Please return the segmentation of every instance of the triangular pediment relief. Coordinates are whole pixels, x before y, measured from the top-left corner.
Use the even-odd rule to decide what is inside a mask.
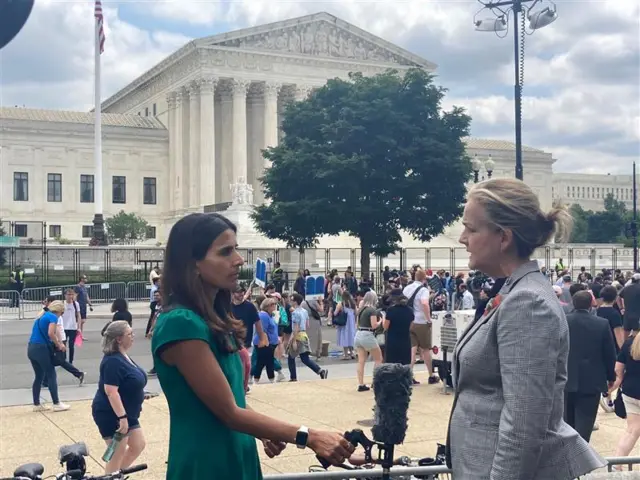
[[[287,21],[245,29],[239,31],[201,39],[201,45],[228,47],[249,50],[262,50],[288,54],[371,62],[403,66],[419,66],[430,70],[435,69],[435,65],[399,47],[326,13],[322,13]]]

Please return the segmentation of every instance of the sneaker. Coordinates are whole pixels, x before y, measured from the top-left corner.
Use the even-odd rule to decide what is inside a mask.
[[[82,386],[84,382],[86,372],[81,372],[81,374],[78,378],[79,384],[79,386]]]
[[[366,385],[359,385],[357,391],[360,392],[370,391],[370,387],[369,387]]]
[[[50,409],[50,408],[44,405],[34,405],[33,407],[33,411],[36,412],[42,412],[49,411]]]
[[[56,404],[54,404],[53,408],[53,412],[59,412],[66,411],[70,409],[70,406],[66,404],[60,403]]]
[[[324,369],[322,369],[319,373],[320,378],[324,380],[325,379],[327,379],[328,375],[328,370]]]
[[[285,376],[283,372],[282,371],[278,371],[280,372],[277,372],[277,376],[276,381],[279,382],[285,381]]]
[[[592,430],[592,431],[596,431],[599,430],[599,426],[598,423],[594,423]]]
[[[434,376],[430,376],[428,380],[428,384],[433,385],[431,384],[436,384],[440,382],[440,380],[438,377]]]
[[[601,395],[600,401],[600,405],[602,408],[606,413],[610,413],[614,411],[614,404],[609,395],[605,393]]]
[[[296,382],[299,380],[295,379],[290,379],[289,382]]]
[[[153,368],[147,372],[147,376],[152,377],[156,377],[157,375],[155,368]]]
[[[420,382],[414,379],[412,381],[412,385],[420,385]]]

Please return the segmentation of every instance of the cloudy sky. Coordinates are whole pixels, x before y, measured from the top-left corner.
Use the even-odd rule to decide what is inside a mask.
[[[103,61],[103,99],[112,94],[191,39],[324,10],[438,64],[438,82],[449,89],[446,105],[463,105],[473,117],[472,136],[513,140],[513,48],[510,36],[501,40],[492,33],[475,32],[472,21],[480,6],[476,0],[335,0],[323,2],[302,0],[104,0],[107,34]],[[632,160],[640,160],[640,0],[557,0],[558,21],[526,38],[523,143],[550,151],[557,160],[555,171],[597,173],[630,173]],[[93,0],[38,0],[26,28],[0,54],[0,105],[87,111],[92,106],[93,84]]]

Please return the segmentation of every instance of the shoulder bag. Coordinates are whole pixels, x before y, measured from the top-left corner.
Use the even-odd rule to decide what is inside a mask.
[[[63,362],[65,358],[65,354],[63,351],[57,350],[54,343],[50,341],[48,333],[43,332],[40,321],[42,317],[41,317],[36,320],[38,327],[38,329],[46,342],[47,347],[48,347],[52,363],[55,366],[59,366]]]
[[[333,325],[338,326],[346,326],[348,318],[346,310],[344,305],[343,303],[341,311],[339,312],[337,316],[335,316],[335,310],[332,320]]]

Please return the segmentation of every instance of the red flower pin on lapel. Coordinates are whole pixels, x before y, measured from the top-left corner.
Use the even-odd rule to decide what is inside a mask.
[[[490,300],[487,304],[484,311],[483,316],[487,316],[500,305],[502,300],[502,296],[501,294],[497,294],[496,296],[491,299]]]

